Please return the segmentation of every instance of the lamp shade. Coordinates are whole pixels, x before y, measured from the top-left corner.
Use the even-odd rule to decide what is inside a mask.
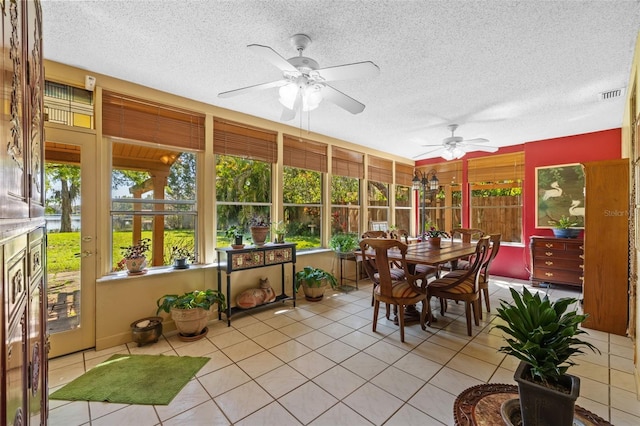
[[[279,100],[282,105],[289,109],[294,109],[297,96],[302,96],[301,103],[303,111],[310,111],[318,107],[323,98],[322,93],[322,88],[321,84],[305,85],[300,86],[296,83],[289,83],[279,88]]]

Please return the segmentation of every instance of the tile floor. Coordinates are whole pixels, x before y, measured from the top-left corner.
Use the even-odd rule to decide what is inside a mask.
[[[139,348],[133,343],[97,352],[92,350],[50,360],[49,389],[54,391],[115,353],[205,356],[212,358],[167,406],[132,405],[89,402],[50,401],[50,426],[94,425],[276,425],[453,425],[452,407],[457,394],[468,387],[487,382],[510,383],[517,363],[496,350],[503,342],[499,331],[492,328],[493,315],[487,316],[471,337],[467,336],[462,305],[451,304],[446,316],[423,332],[417,323],[406,327],[406,342],[401,344],[398,328],[382,316],[376,333],[372,332],[371,284],[361,282],[360,290],[351,292],[327,291],[321,303],[311,303],[298,299],[297,309],[288,302],[233,317],[231,328],[223,321],[213,323],[206,338],[196,342],[185,343],[170,335],[155,344]],[[634,382],[631,339],[588,329],[587,339],[601,350],[600,356],[590,352],[575,360],[580,364],[569,371],[581,377],[581,396],[576,403],[616,425],[640,425],[640,407]],[[502,299],[511,300],[507,287],[527,285],[523,281],[491,277],[492,310]],[[566,296],[581,297],[576,290],[555,287],[541,290],[553,298]]]

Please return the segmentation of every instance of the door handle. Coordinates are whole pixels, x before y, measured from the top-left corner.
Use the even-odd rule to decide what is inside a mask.
[[[91,251],[85,250],[80,253],[76,253],[75,252],[74,257],[78,258],[82,258],[92,256],[93,253]]]

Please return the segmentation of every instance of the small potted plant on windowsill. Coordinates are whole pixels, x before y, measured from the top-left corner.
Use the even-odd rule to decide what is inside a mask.
[[[226,237],[230,240],[230,244],[233,249],[240,249],[244,247],[243,240],[243,233],[241,228],[237,225],[233,225],[228,228],[225,233]]]
[[[295,276],[295,286],[294,291],[297,292],[302,285],[305,298],[309,301],[320,301],[323,297],[325,288],[327,284],[334,288],[338,286],[337,278],[332,274],[322,269],[309,266],[305,266],[302,270],[298,271]]]
[[[211,306],[215,304],[219,304],[219,310],[223,312],[226,308],[226,300],[224,294],[216,290],[208,289],[206,290],[196,290],[191,292],[187,292],[182,295],[172,294],[167,294],[160,297],[157,301],[157,315],[163,311],[170,314],[175,323],[179,333],[179,339],[188,341],[200,339],[205,336],[207,331],[206,326]]]
[[[562,214],[561,218],[556,221],[555,220],[549,221],[549,224],[553,226],[552,230],[554,234],[557,238],[575,238],[579,235],[580,229],[574,228],[578,223],[570,218]]]
[[[541,298],[539,293],[532,294],[524,287],[522,295],[514,289],[510,289],[514,303],[510,304],[502,300],[496,315],[505,322],[494,327],[505,332],[507,345],[501,347],[499,351],[516,357],[521,361],[514,375],[519,389],[519,402],[523,425],[573,425],[575,402],[579,394],[580,382],[578,377],[566,374],[567,369],[576,363],[569,359],[575,355],[584,353],[577,346],[585,346],[596,352],[600,351],[590,343],[577,339],[577,335],[587,333],[579,327],[588,315],[580,315],[575,311],[567,311],[570,305],[577,303],[576,298],[562,298],[552,302],[545,296]],[[505,412],[506,402],[502,412],[504,420],[511,422],[509,413]]]
[[[447,232],[439,230],[433,225],[429,225],[429,227],[423,235],[423,241],[427,241],[430,246],[439,248],[441,245],[441,237],[449,238],[451,236]]]
[[[170,258],[173,263],[174,269],[189,269],[189,262],[193,262],[195,259],[193,249],[181,245],[171,246]]]
[[[251,235],[253,241],[256,246],[260,246],[264,245],[271,226],[271,223],[268,216],[259,215],[255,215],[249,220],[249,224]]]
[[[120,247],[123,258],[118,264],[119,268],[126,267],[129,275],[140,275],[146,273],[146,252],[150,250],[151,238],[142,238],[135,244],[128,246],[122,246]]]

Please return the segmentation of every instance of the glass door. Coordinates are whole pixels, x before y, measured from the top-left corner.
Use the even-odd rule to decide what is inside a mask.
[[[48,330],[51,346],[49,357],[59,356],[95,346],[95,313],[96,243],[95,239],[96,217],[95,137],[86,143],[72,131],[55,131],[48,134],[45,150],[45,216],[47,224],[47,266]],[[49,137],[53,132],[55,142]]]

